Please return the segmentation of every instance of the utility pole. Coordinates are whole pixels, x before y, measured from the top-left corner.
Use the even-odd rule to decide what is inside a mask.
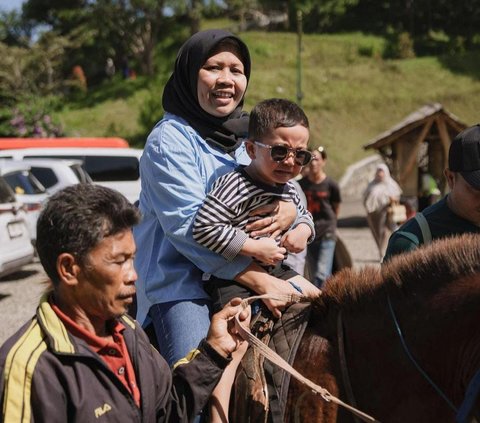
[[[297,103],[302,106],[303,93],[302,92],[302,60],[301,56],[302,48],[302,11],[297,9]]]

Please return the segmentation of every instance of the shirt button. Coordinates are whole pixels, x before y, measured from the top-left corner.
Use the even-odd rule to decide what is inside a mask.
[[[109,355],[114,356],[116,355],[116,350],[112,348],[113,349],[109,349],[108,352]]]
[[[125,371],[125,368],[124,367],[120,367],[118,370],[118,374],[121,375],[123,375]]]

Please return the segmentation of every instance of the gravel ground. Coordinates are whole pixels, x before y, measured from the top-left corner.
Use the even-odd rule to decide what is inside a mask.
[[[0,328],[0,345],[34,314],[35,309],[41,295],[45,288],[46,277],[39,263],[35,262],[24,267],[22,271],[0,279],[0,311],[1,315]],[[379,265],[378,252],[372,236],[367,226],[363,207],[359,201],[343,201],[339,221],[339,230],[340,236],[350,253],[355,267],[362,267],[366,265]]]

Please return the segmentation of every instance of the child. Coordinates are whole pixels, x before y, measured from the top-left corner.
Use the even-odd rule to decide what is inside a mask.
[[[287,252],[301,252],[314,237],[314,229],[312,217],[302,205],[294,185],[288,181],[300,173],[301,169],[311,161],[312,153],[307,150],[309,135],[309,122],[303,110],[293,102],[282,99],[268,99],[257,104],[251,112],[249,126],[249,136],[246,142],[246,149],[252,161],[248,166],[239,166],[236,170],[217,179],[196,216],[193,229],[194,239],[202,245],[230,260],[238,254],[254,257],[271,275],[289,282],[305,295],[313,296],[321,293],[316,287],[303,277],[282,263]],[[294,202],[298,210],[298,217],[292,227],[277,239],[266,237],[256,239],[250,238],[244,229],[249,221],[249,211],[276,199]],[[212,298],[214,310],[219,309],[232,298],[237,297],[245,298],[255,294],[234,281],[224,280],[211,276],[205,284],[205,288]],[[228,411],[228,399],[236,368],[242,356],[236,358],[230,365],[231,381],[223,386],[221,398],[213,398]],[[224,421],[229,412],[224,410],[224,417],[216,419],[214,410],[211,421]]]

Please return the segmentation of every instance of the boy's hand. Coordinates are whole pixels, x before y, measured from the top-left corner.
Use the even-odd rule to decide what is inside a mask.
[[[287,250],[283,247],[279,247],[277,243],[274,239],[270,238],[250,239],[250,238],[245,241],[240,254],[253,257],[259,261],[265,264],[269,265],[273,265],[284,260]]]
[[[302,251],[306,248],[308,239],[311,235],[311,230],[308,225],[304,224],[299,224],[296,228],[289,231],[282,237],[280,244],[281,246],[285,247],[288,252],[297,253]]]

